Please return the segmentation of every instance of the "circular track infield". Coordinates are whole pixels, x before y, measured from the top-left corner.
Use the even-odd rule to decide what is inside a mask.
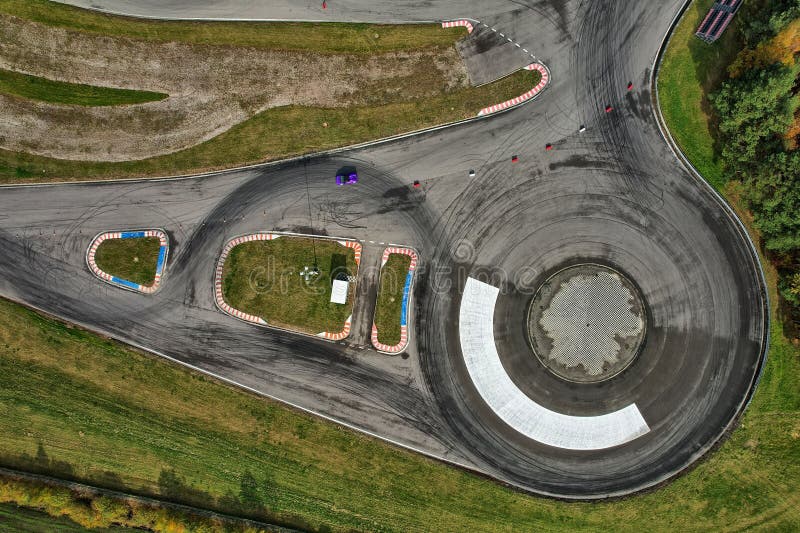
[[[560,270],[547,279],[537,290],[528,310],[528,333],[533,351],[546,368],[564,380],[579,382],[595,382],[609,379],[629,366],[637,354],[645,335],[644,303],[638,289],[622,274],[604,266],[591,264],[582,264]]]

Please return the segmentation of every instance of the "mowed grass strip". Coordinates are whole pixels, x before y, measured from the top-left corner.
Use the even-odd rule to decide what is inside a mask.
[[[727,180],[715,143],[714,132],[714,114],[707,95],[717,89],[726,76],[726,69],[743,46],[738,37],[735,18],[721,39],[708,45],[693,34],[715,0],[696,0],[686,11],[676,28],[664,53],[657,80],[662,114],[676,143],[696,168],[717,190],[722,191]]]
[[[99,268],[110,275],[142,285],[149,286],[154,283],[160,246],[160,240],[156,237],[144,237],[140,238],[116,239],[106,239],[97,248],[95,258],[96,263]]]
[[[0,12],[50,26],[75,31],[108,36],[117,36],[146,41],[239,46],[288,50],[312,51],[316,53],[336,53],[371,54],[382,51],[419,49],[434,46],[449,46],[466,33],[464,28],[441,28],[441,24],[388,25],[348,23],[305,23],[182,21],[158,21],[104,14],[44,0],[0,0]]]
[[[394,347],[401,339],[400,323],[403,293],[407,275],[411,260],[410,256],[403,254],[390,254],[381,271],[380,278],[380,285],[377,299],[374,322],[378,330],[378,342]]]
[[[344,109],[289,106],[269,109],[235,126],[226,132],[194,147],[168,155],[128,162],[90,162],[56,159],[0,149],[0,183],[39,182],[162,176],[191,174],[280,159],[369,141],[475,116],[485,106],[501,102],[530,90],[541,79],[538,72],[520,71],[485,86],[460,90],[424,100]]]
[[[113,88],[63,82],[25,74],[4,69],[0,69],[0,93],[21,98],[59,104],[87,106],[108,106],[136,104],[162,100],[169,96],[164,93]]]
[[[354,251],[330,239],[316,239],[282,236],[272,241],[252,241],[238,245],[231,250],[225,262],[223,273],[223,294],[226,302],[236,309],[262,318],[272,325],[312,334],[326,332],[339,333],[344,327],[345,322],[352,312],[355,283],[351,283],[347,303],[343,305],[330,302],[333,277],[340,274],[356,276],[356,268]],[[299,274],[306,267],[313,268],[316,255],[319,274],[310,278],[308,282]]]

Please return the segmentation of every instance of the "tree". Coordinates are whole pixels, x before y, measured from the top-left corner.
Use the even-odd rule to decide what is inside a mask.
[[[722,154],[723,161],[729,170],[738,174],[745,172],[757,161],[767,154],[779,151],[782,147],[782,136],[789,128],[793,121],[794,112],[797,107],[797,99],[791,94],[798,68],[777,63],[763,68],[748,70],[739,77],[724,82],[720,90],[709,96],[717,112],[719,119],[719,129],[723,143]]]
[[[792,254],[800,254],[800,152],[780,152],[770,156],[759,165],[754,173],[747,179],[745,196],[754,214],[755,224],[761,233],[767,249],[776,252]]]

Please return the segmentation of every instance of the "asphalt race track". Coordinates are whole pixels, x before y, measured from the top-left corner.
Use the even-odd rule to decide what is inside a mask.
[[[681,165],[661,135],[654,114],[651,78],[655,58],[683,1],[480,1],[471,8],[459,2],[330,0],[324,12],[318,2],[102,0],[74,0],[69,3],[150,17],[388,21],[475,19],[506,34],[551,69],[551,85],[531,103],[488,118],[375,145],[263,166],[182,179],[0,188],[0,294],[211,373],[318,414],[529,491],[568,498],[595,498],[626,494],[658,484],[680,472],[713,446],[741,413],[755,385],[766,351],[767,318],[764,284],[750,244],[734,218],[716,196]],[[420,252],[411,319],[411,345],[401,357],[378,354],[357,336],[337,344],[248,325],[217,311],[212,297],[215,260],[228,238],[259,230],[312,232],[363,240],[367,253],[383,242],[410,245]],[[583,261],[609,266],[634,282],[646,301],[647,335],[637,359],[618,376],[594,384],[563,381],[544,369],[530,349],[525,335],[527,306],[539,284],[557,270]],[[469,277],[498,288],[493,327],[496,349],[514,386],[543,408],[569,416],[599,416],[635,403],[650,430],[625,444],[592,450],[574,450],[545,445],[513,429],[486,405],[469,376],[458,336],[461,295]],[[136,294],[101,283],[87,268],[83,257],[93,237],[103,230],[162,227],[170,234],[170,258],[160,292],[153,295]],[[487,71],[470,73],[489,80],[525,64],[524,54],[482,64]],[[337,188],[332,177],[343,165],[356,165],[361,180],[357,186]],[[307,190],[313,210],[310,230]]]

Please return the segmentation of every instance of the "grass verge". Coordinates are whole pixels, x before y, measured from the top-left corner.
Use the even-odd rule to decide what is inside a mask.
[[[352,313],[355,284],[351,284],[347,304],[343,305],[330,302],[332,283],[335,276],[342,274],[355,276],[357,271],[353,250],[329,239],[314,239],[283,236],[272,241],[254,241],[241,244],[231,250],[225,262],[223,273],[223,294],[226,302],[236,309],[262,318],[272,325],[311,334],[317,334],[324,331],[335,333],[342,331],[345,321]],[[306,281],[299,273],[306,267],[314,266],[315,256],[319,274]]]
[[[89,106],[109,106],[135,104],[162,100],[168,97],[167,94],[155,92],[112,88],[62,82],[24,74],[0,68],[0,93],[12,96],[58,104]]]
[[[713,111],[707,95],[715,90],[726,77],[726,69],[743,46],[736,31],[737,18],[726,31],[722,38],[711,45],[695,37],[694,32],[715,0],[696,0],[687,10],[675,29],[663,56],[657,81],[663,116],[675,141],[694,166],[718,191],[722,191],[727,180],[716,146]]]
[[[528,71],[520,71],[506,78],[482,87],[464,89],[420,101],[344,109],[289,106],[269,109],[235,126],[223,134],[191,148],[167,155],[135,161],[119,162],[91,162],[56,159],[0,149],[0,183],[39,182],[162,176],[192,174],[279,159],[368,141],[475,116],[482,107],[521,94],[530,89],[536,78]]]
[[[379,292],[377,298],[374,322],[378,330],[378,341],[389,346],[393,346],[400,342],[401,338],[400,322],[403,292],[409,267],[411,262],[411,257],[404,254],[391,254],[381,271]]]
[[[154,283],[160,246],[160,240],[156,237],[144,237],[142,238],[114,239],[104,240],[96,249],[95,262],[99,268],[110,275],[142,285],[149,286]]]
[[[443,28],[438,24],[389,25],[346,23],[296,23],[188,21],[159,21],[105,14],[43,0],[0,0],[0,12],[53,27],[96,35],[113,36],[156,42],[179,42],[193,44],[223,45],[325,53],[371,54],[384,51],[421,49],[433,46],[451,46],[457,36],[466,35],[465,28]]]

